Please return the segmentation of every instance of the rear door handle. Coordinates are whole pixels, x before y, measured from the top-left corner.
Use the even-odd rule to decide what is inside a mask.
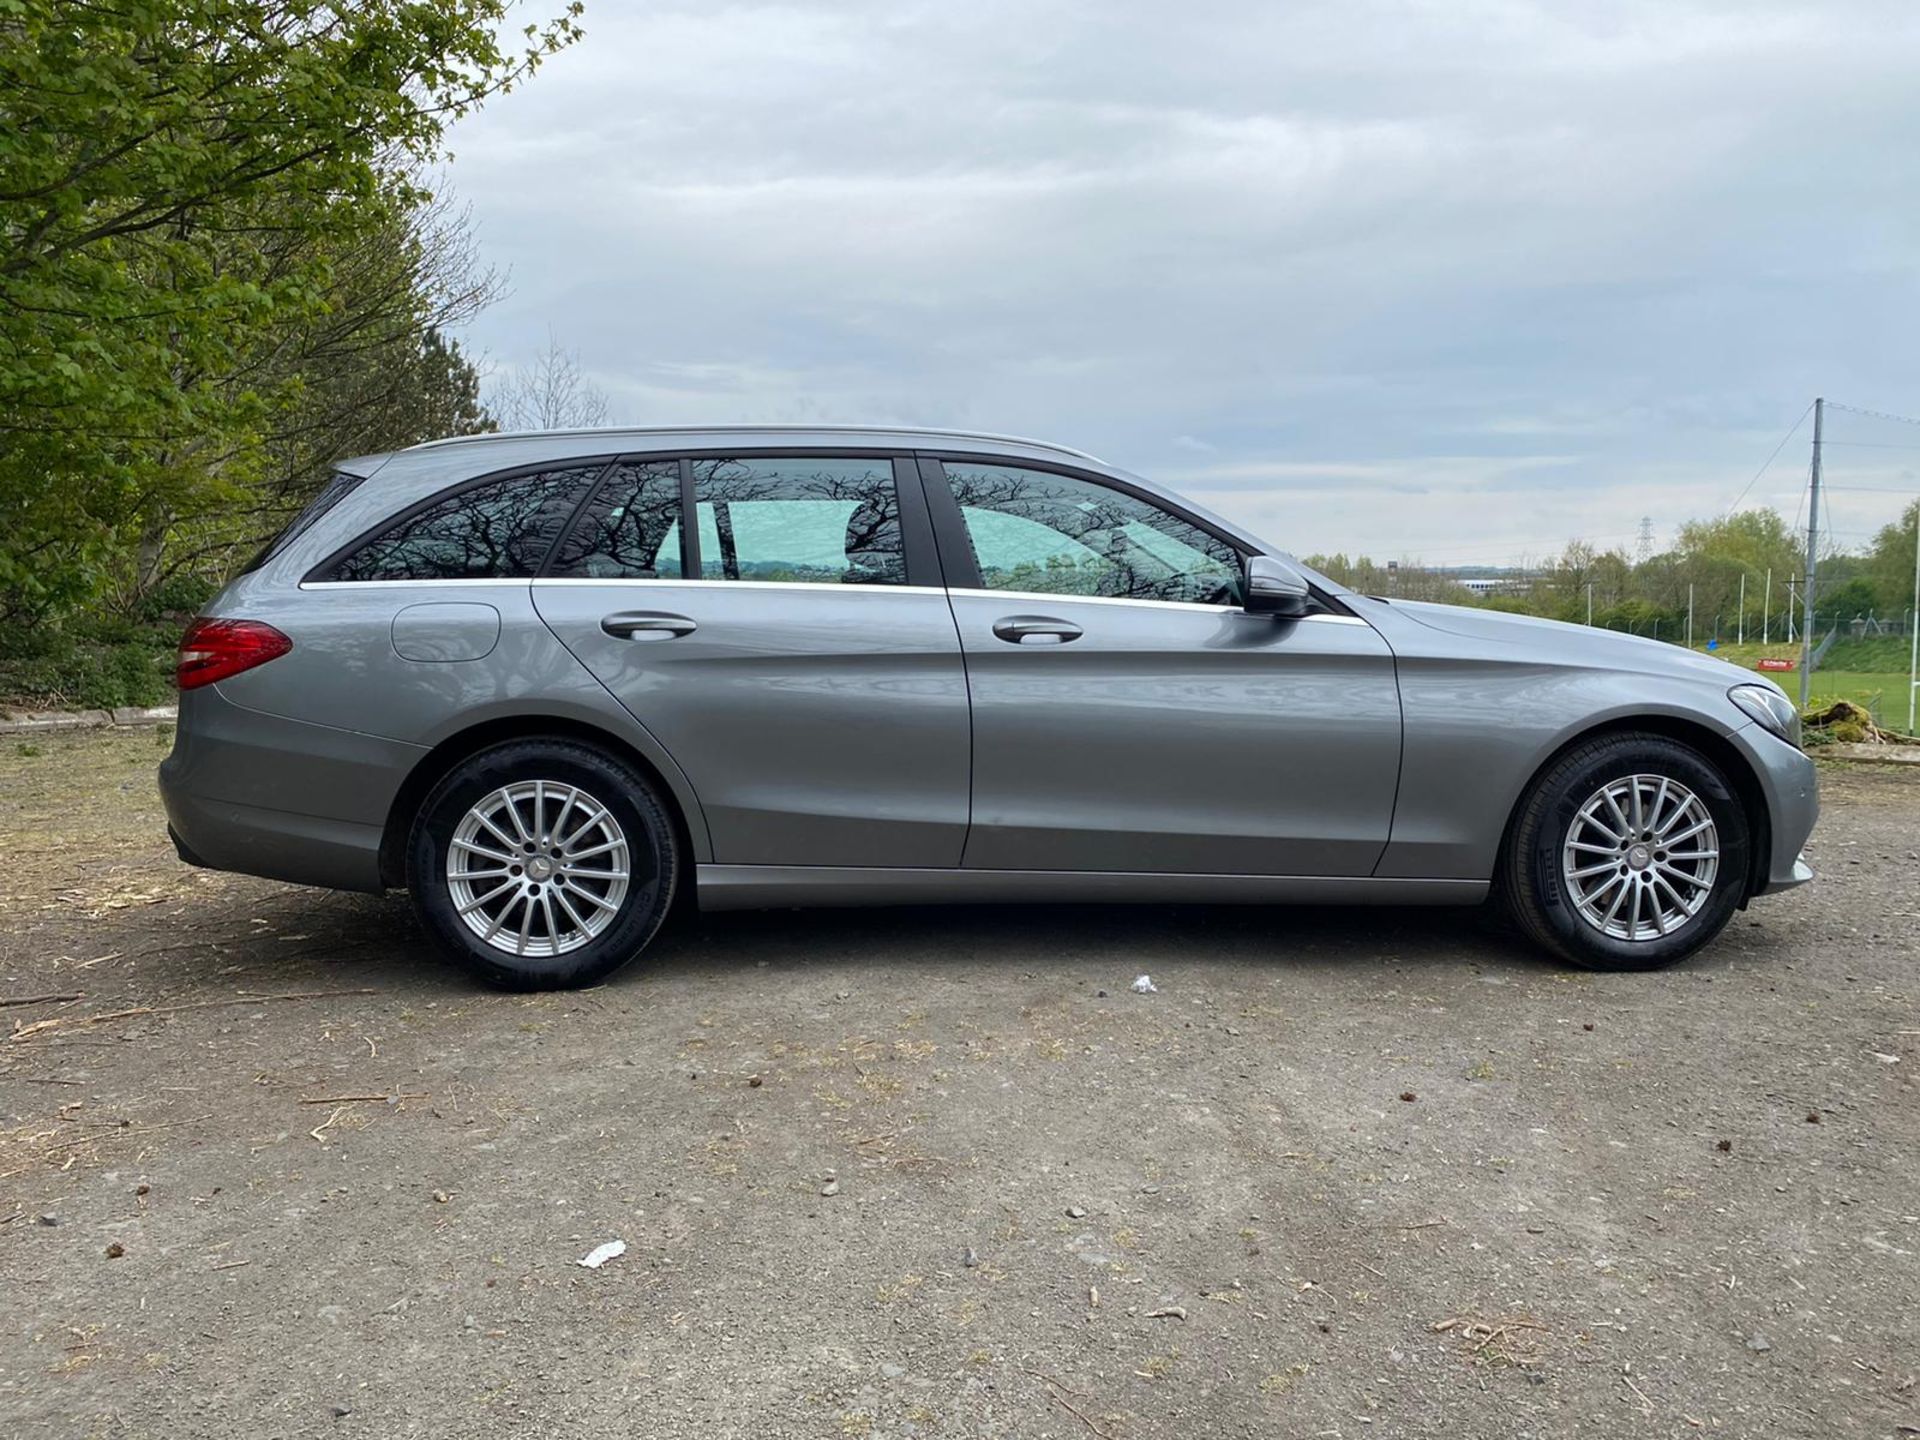
[[[691,618],[670,612],[637,611],[616,613],[605,617],[601,622],[602,631],[615,638],[632,639],[677,638],[694,632],[698,626]]]
[[[1082,628],[1070,622],[1051,617],[1034,615],[1015,615],[1002,618],[993,624],[992,630],[996,637],[1006,642],[1016,644],[1034,642],[1067,644],[1083,635]]]

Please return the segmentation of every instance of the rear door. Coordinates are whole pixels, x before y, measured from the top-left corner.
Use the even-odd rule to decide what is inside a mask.
[[[959,864],[968,815],[969,717],[966,683],[954,621],[939,581],[930,525],[910,462],[883,454],[715,454],[623,461],[585,504],[533,589],[534,604],[557,636],[655,737],[687,774],[706,816],[714,859],[719,864],[945,868]]]
[[[972,686],[974,736],[972,823],[964,859],[966,868],[1331,876],[1370,875],[1388,839],[1399,767],[1401,718],[1392,654],[1377,632],[1357,618],[1332,612],[1289,621],[1240,609],[1243,557],[1232,543],[1152,497],[1096,474],[948,456],[920,462]]]

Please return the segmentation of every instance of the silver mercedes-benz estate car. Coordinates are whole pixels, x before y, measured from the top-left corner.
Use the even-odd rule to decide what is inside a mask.
[[[1242,529],[1130,474],[1059,446],[967,433],[818,427],[608,431],[470,437],[344,462],[323,494],[222,593],[181,642],[178,738],[160,773],[174,843],[189,863],[362,892],[405,886],[437,941],[486,980],[522,988],[599,979],[644,949],[678,895],[707,908],[997,900],[1500,903],[1523,932],[1569,962],[1614,970],[1666,965],[1708,942],[1748,900],[1812,878],[1799,856],[1818,809],[1795,710],[1769,681],[1678,648],[1577,626],[1351,593]]]

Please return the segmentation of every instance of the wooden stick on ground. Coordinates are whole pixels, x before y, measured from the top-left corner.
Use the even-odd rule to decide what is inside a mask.
[[[0,996],[0,1008],[69,1002],[84,998],[84,992],[74,992],[13,997]]]
[[[409,1099],[428,1098],[430,1092],[395,1092],[388,1093],[302,1098],[298,1103],[304,1105],[342,1105],[354,1103],[385,1103]]]
[[[377,994],[371,986],[351,989],[263,995],[245,995],[220,999],[158,1006],[140,1006],[92,1015],[66,1015],[51,1017],[17,1029],[7,1038],[18,1041],[38,1033],[64,1026],[87,1026],[127,1019],[170,1014],[218,1007]]]
[[[1112,1440],[1111,1436],[1084,1413],[1065,1398],[1065,1387],[1058,1381],[1042,1372],[1030,1369],[1026,1372],[1043,1381],[1049,1388],[1049,1397],[1080,1421],[1090,1432],[1101,1440]]]

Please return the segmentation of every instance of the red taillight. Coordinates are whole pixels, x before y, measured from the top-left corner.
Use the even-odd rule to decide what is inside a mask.
[[[180,642],[175,679],[180,690],[188,690],[221,681],[284,655],[293,648],[291,640],[273,626],[257,621],[201,618],[192,623]]]

